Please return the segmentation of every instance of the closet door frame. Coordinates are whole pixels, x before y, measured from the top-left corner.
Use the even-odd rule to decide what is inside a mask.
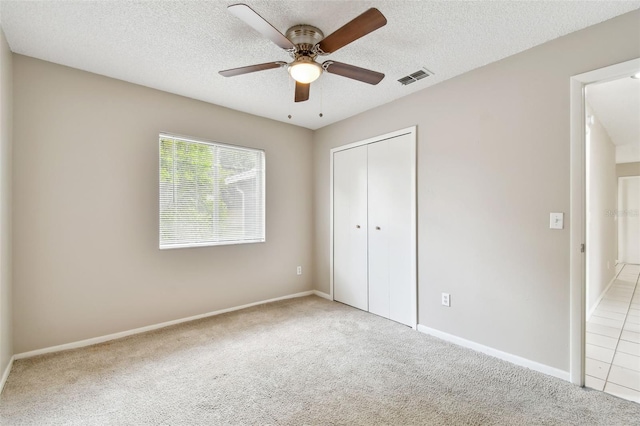
[[[417,160],[417,125],[406,128],[371,138],[351,143],[334,148],[330,150],[330,257],[330,299],[334,301],[334,196],[334,154],[337,152],[394,138],[405,135],[411,135],[415,148],[414,152],[416,155],[414,160]],[[412,171],[413,193],[411,209],[411,215],[412,251],[411,267],[412,281],[414,282],[412,298],[412,328],[417,329],[418,308],[417,303],[417,167],[415,163]]]

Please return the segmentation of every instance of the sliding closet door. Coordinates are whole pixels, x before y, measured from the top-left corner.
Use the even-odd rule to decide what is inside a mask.
[[[412,135],[404,135],[368,145],[368,211],[369,225],[368,229],[369,241],[369,311],[407,325],[413,326],[415,322],[415,257],[416,253],[414,228],[415,196],[415,143]]]
[[[333,192],[334,222],[333,248],[334,258],[334,300],[341,302],[363,310],[368,310],[367,231],[367,146],[362,146],[355,148],[335,152],[333,160],[334,182]]]

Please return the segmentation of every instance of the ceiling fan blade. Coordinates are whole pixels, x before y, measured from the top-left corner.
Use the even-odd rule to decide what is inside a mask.
[[[296,82],[295,91],[295,102],[301,102],[306,101],[310,98],[309,97],[310,84],[307,83],[307,84]]]
[[[327,53],[332,53],[352,42],[386,25],[387,21],[383,14],[377,8],[371,8],[323,39],[318,45],[322,52]]]
[[[225,77],[230,77],[249,73],[271,69],[275,68],[279,68],[287,63],[281,62],[271,62],[269,63],[265,63],[231,69],[220,71],[218,73]]]
[[[229,11],[261,34],[283,49],[295,49],[294,44],[289,40],[279,31],[247,5],[243,4],[236,4],[228,7]]]
[[[367,83],[374,85],[378,84],[385,76],[385,74],[374,71],[347,64],[333,61],[326,61],[323,66],[327,72]]]

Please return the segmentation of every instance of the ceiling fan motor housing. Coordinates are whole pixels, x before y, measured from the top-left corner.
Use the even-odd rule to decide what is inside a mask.
[[[314,47],[324,38],[324,34],[318,28],[308,25],[297,25],[288,29],[285,35],[297,48],[294,57],[297,57],[301,55],[315,57],[318,51],[314,51]]]

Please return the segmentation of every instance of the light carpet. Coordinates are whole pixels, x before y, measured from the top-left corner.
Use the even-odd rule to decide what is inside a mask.
[[[640,421],[640,405],[597,391],[579,388],[569,383],[439,340],[389,320],[313,296],[268,304],[83,348],[16,361],[0,400],[0,424],[5,425],[214,425],[235,424],[310,425],[328,424],[369,425],[382,424],[405,425],[637,425]]]

